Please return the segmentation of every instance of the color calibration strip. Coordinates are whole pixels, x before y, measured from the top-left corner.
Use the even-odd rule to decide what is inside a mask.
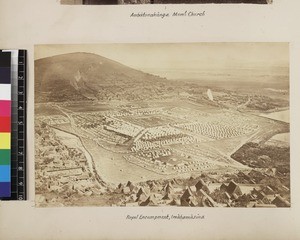
[[[27,67],[26,64],[27,54],[26,50],[0,50],[0,54],[7,60],[6,64],[10,63],[10,82],[7,78],[1,77],[0,95],[3,99],[8,96],[9,100],[3,100],[3,105],[0,104],[0,110],[10,118],[1,119],[0,127],[1,129],[7,126],[6,131],[9,127],[9,135],[1,136],[0,145],[5,151],[1,152],[0,159],[8,159],[2,162],[8,163],[9,168],[5,168],[0,171],[1,179],[5,177],[9,184],[5,181],[2,182],[6,184],[0,185],[0,200],[26,200],[26,75],[27,77],[26,71]],[[6,59],[9,55],[9,61]],[[3,76],[7,76],[6,72]]]
[[[11,120],[11,84],[11,52],[0,52],[0,198],[11,197]]]

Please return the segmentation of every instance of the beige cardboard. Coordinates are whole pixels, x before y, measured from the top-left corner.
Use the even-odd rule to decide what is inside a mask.
[[[28,174],[29,200],[25,202],[0,202],[0,239],[292,239],[300,239],[299,227],[300,199],[299,189],[300,176],[297,171],[300,169],[298,139],[300,131],[300,116],[299,112],[300,46],[299,10],[300,4],[299,0],[274,0],[273,5],[173,5],[105,6],[61,6],[58,0],[11,0],[0,2],[0,48],[21,48],[28,49],[29,72],[28,93]],[[34,44],[106,43],[147,42],[290,42],[291,126],[291,180],[292,207],[288,209],[218,209],[196,208],[97,208],[92,207],[39,209],[34,207],[34,147],[33,122],[34,78],[33,74]],[[206,216],[200,220],[169,221],[163,220],[126,220],[126,215],[137,215],[190,214],[192,213]],[[204,17],[135,18],[129,17],[133,13],[144,12],[148,13],[185,11],[206,12]]]

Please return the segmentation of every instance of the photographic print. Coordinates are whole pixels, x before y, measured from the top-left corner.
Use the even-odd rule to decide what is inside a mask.
[[[188,4],[233,4],[239,3],[250,4],[270,4],[274,1],[272,0],[61,0],[61,4],[68,5],[115,5],[122,4],[120,5],[127,4],[179,4],[183,3]]]
[[[65,206],[158,206],[270,208],[290,207],[289,76],[289,43],[163,43],[147,44],[138,44],[41,45],[35,45],[35,181],[36,205],[40,207]]]

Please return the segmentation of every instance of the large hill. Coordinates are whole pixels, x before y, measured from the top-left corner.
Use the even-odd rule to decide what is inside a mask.
[[[92,99],[105,100],[117,99],[122,100],[126,99],[131,100],[135,99],[139,96],[143,95],[143,97],[159,95],[159,91],[163,86],[165,81],[162,78],[136,70],[101,56],[89,53],[69,53],[41,59],[35,61],[35,98],[36,102],[44,102],[76,101]]]

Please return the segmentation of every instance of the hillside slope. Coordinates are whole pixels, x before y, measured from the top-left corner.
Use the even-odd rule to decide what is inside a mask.
[[[134,89],[139,88],[138,94],[156,94],[151,89],[160,82],[163,82],[163,79],[128,67],[119,63],[95,54],[87,53],[71,53],[40,59],[35,61],[35,98],[36,102],[44,102],[53,101],[57,102],[64,101],[75,101],[93,99],[104,99],[109,100],[118,98],[122,99],[125,95],[129,96],[134,93]]]

